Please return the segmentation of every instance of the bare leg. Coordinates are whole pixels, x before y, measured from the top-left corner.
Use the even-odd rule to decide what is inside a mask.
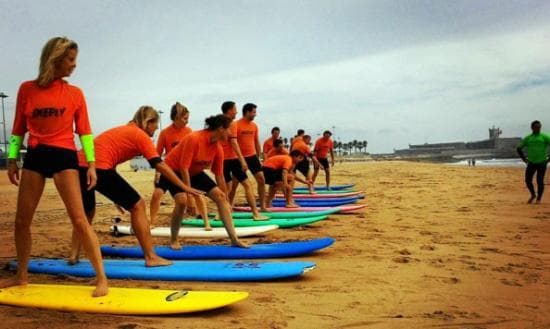
[[[150,226],[153,227],[156,222],[158,213],[160,207],[161,199],[164,193],[164,191],[163,190],[159,188],[155,188],[155,189],[152,195],[150,203]]]
[[[269,186],[267,199],[266,200],[266,207],[272,207],[272,202],[278,189],[278,185],[282,184],[278,182],[274,184]]]
[[[264,220],[269,219],[265,216],[262,216],[258,211],[256,204],[256,200],[254,194],[252,190],[252,186],[250,185],[250,181],[247,179],[241,182],[245,191],[245,196],[247,200],[248,205],[250,206],[254,221],[255,220]]]
[[[328,168],[326,169],[325,170],[325,175],[326,185],[327,191],[330,190],[330,169]]]
[[[73,226],[72,234],[71,251],[68,261],[69,264],[74,265],[78,263],[79,262],[79,258],[81,246],[81,243],[79,235]],[[86,214],[87,220],[90,225],[91,225],[95,214],[95,209],[88,213]]]
[[[181,249],[181,246],[178,240],[179,234],[179,230],[181,226],[181,221],[185,211],[185,206],[187,197],[185,193],[179,193],[174,196],[175,205],[172,213],[171,220],[171,230],[170,247],[173,249]]]
[[[80,188],[80,182],[77,170],[69,169],[54,174],[53,178],[57,189],[64,203],[75,230],[96,273],[97,282],[96,283],[96,288],[93,293],[93,297],[103,296],[108,293],[107,277],[105,275],[97,236],[88,221],[85,215]]]
[[[131,219],[131,225],[144,253],[145,263],[146,267],[163,266],[172,264],[173,263],[159,256],[154,252],[149,225],[146,217],[145,202],[142,198],[130,209]]]
[[[26,285],[28,282],[28,263],[31,251],[32,241],[30,226],[37,206],[42,194],[45,182],[44,177],[38,173],[23,168],[19,187],[15,220],[15,240],[17,255],[18,266],[16,275],[14,277],[0,281],[0,288],[18,285]]]
[[[197,206],[197,208],[202,219],[203,219],[204,225],[206,231],[211,231],[212,229],[211,225],[210,225],[206,203],[202,196],[195,196],[194,199]]]
[[[286,206],[288,208],[298,208],[299,206],[294,202],[293,195],[295,181],[293,175],[288,178],[287,190],[282,192],[286,194],[285,195],[287,199]]]
[[[257,187],[258,195],[260,203],[260,210],[263,212],[267,212],[267,210],[265,204],[265,178],[262,171],[261,173],[261,171],[255,174],[255,178],[257,183]]]
[[[207,193],[207,196],[211,198],[216,204],[221,218],[224,223],[225,228],[233,245],[235,246],[247,248],[248,245],[239,240],[236,234],[231,213],[231,209],[226,196],[217,186]]]
[[[228,199],[231,206],[235,205],[234,204],[235,198],[239,183],[237,179],[234,177],[233,176],[231,183],[231,185],[227,185],[228,193]]]
[[[314,170],[312,178],[312,183],[315,184],[316,179],[318,175],[320,169],[319,166],[315,165],[314,166]]]

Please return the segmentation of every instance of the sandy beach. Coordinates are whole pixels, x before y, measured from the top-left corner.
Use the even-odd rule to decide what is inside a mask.
[[[262,237],[246,238],[247,242],[296,240],[326,236],[334,237],[337,241],[331,248],[301,259],[315,261],[318,267],[301,278],[274,282],[240,283],[163,282],[110,280],[111,286],[204,290],[244,290],[251,293],[247,300],[216,311],[169,317],[114,316],[61,312],[5,306],[0,306],[0,328],[120,328],[416,328],[550,328],[550,190],[541,205],[526,205],[528,194],[523,185],[523,168],[462,167],[446,165],[399,162],[338,163],[333,171],[336,183],[356,182],[358,190],[366,190],[368,207],[358,214],[330,216],[327,220],[301,228],[278,230]],[[67,257],[71,234],[71,225],[53,184],[49,180],[34,219],[32,257]],[[9,184],[5,171],[0,171],[0,267],[14,258],[13,226],[17,188]],[[112,218],[120,215],[109,201],[98,195],[98,206],[94,227],[102,244],[137,244],[135,237],[115,238],[108,233]],[[121,167],[121,172],[148,201],[152,192],[152,171],[132,172]],[[88,279],[31,274],[31,283],[90,284]],[[172,202],[167,194],[160,212],[160,224],[168,225]],[[208,240],[188,239],[188,243],[227,243],[226,239]],[[167,244],[167,238],[155,238],[155,244]],[[1,270],[0,277],[11,276],[12,272]],[[128,223],[128,216],[121,216]]]

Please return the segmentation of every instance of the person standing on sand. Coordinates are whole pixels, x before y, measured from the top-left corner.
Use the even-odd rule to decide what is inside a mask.
[[[525,172],[525,183],[531,195],[527,203],[532,203],[536,198],[536,204],[541,202],[544,189],[544,179],[548,161],[548,148],[550,144],[550,136],[541,132],[542,125],[540,121],[536,120],[531,123],[532,133],[524,138],[517,146],[517,151],[522,160],[528,165]],[[532,180],[535,173],[538,187],[536,194]],[[528,155],[526,157],[523,152],[523,148],[527,148]]]
[[[95,155],[92,131],[90,126],[86,102],[82,90],[62,79],[70,76],[76,67],[78,48],[77,43],[64,37],[56,37],[49,40],[43,48],[40,60],[39,74],[36,80],[22,82],[18,92],[15,117],[8,153],[8,176],[11,183],[19,187],[15,219],[15,240],[18,264],[16,277],[0,281],[0,288],[28,283],[28,265],[32,242],[30,228],[35,211],[43,192],[46,178],[53,178],[56,187],[65,205],[76,236],[81,240],[96,274],[96,287],[92,294],[95,297],[107,295],[108,285],[103,265],[97,237],[86,217],[80,193],[78,162],[74,134],[75,130],[79,134],[88,168],[84,174],[85,188],[90,189],[96,185]],[[16,162],[24,136],[29,133],[27,153],[20,176]]]
[[[257,105],[250,103],[246,103],[242,109],[242,118],[236,122],[237,128],[237,140],[238,144],[248,168],[254,176],[257,184],[257,189],[261,211],[267,211],[265,205],[265,179],[262,170],[262,166],[259,159],[261,152],[261,148],[259,140],[259,131],[258,127],[253,121],[257,113]],[[229,199],[232,204],[239,183],[234,182],[229,193]],[[253,218],[256,220],[267,220],[268,218],[264,216],[260,218]]]
[[[275,141],[279,139],[280,133],[280,128],[278,127],[273,127],[271,131],[271,137],[270,137],[264,141],[262,152],[263,152],[263,160],[267,159],[269,153],[275,146]]]
[[[330,166],[334,167],[334,159],[333,142],[331,139],[332,133],[327,130],[323,132],[323,136],[317,140],[315,144],[313,153],[325,172],[325,176],[326,186],[327,190],[330,190]],[[314,165],[314,171],[312,179],[312,183],[315,184],[315,181],[319,172],[320,166],[318,165]],[[329,166],[328,157],[329,153],[331,158],[331,162]]]
[[[146,158],[150,165],[173,183],[183,190],[194,195],[200,195],[204,193],[190,187],[182,182],[167,164],[161,160],[151,139],[158,127],[159,115],[157,111],[150,106],[141,106],[135,114],[133,119],[127,124],[110,129],[97,136],[94,141],[96,150],[97,184],[94,189],[86,189],[86,173],[88,166],[85,161],[83,151],[79,152],[80,177],[82,198],[88,221],[91,223],[95,214],[96,201],[95,196],[95,189],[119,206],[130,212],[131,218],[131,224],[137,238],[143,250],[146,267],[170,265],[172,262],[158,256],[154,251],[149,226],[146,215],[145,202],[134,188],[121,176],[116,172],[116,166],[133,158],[138,155],[142,155]],[[74,264],[79,261],[80,240],[73,230],[73,236],[69,263]]]
[[[237,114],[237,108],[235,102],[229,101],[225,101],[221,107],[222,113],[232,121],[228,129],[228,134],[227,139],[221,141],[224,157],[223,168],[223,172],[227,190],[222,191],[227,194],[230,205],[233,205],[233,199],[230,194],[233,186],[241,183],[245,191],[245,195],[247,202],[251,208],[251,211],[254,219],[261,220],[267,219],[266,217],[261,215],[258,211],[255,198],[249,181],[246,172],[248,170],[248,166],[241,152],[237,139],[237,122],[234,120]]]
[[[232,120],[223,114],[212,116],[205,120],[205,129],[194,132],[186,136],[176,148],[169,153],[165,160],[168,166],[178,173],[185,183],[203,192],[217,204],[218,212],[233,245],[244,248],[249,247],[237,238],[231,213],[231,207],[225,194],[226,188],[223,173],[223,150],[220,141],[227,139]],[[184,192],[180,187],[167,180],[163,173],[159,181],[159,185],[170,191],[176,202],[172,217],[170,245],[172,249],[180,249],[181,247],[178,241],[179,232],[184,206],[177,202],[178,196]],[[215,174],[216,183],[203,171],[209,168]]]
[[[170,116],[173,123],[169,126],[161,131],[157,143],[157,153],[161,156],[166,155],[187,135],[192,132],[191,128],[187,126],[189,119],[189,110],[183,105],[178,102],[172,106]],[[150,225],[154,226],[160,206],[161,199],[166,191],[158,186],[158,181],[160,177],[160,173],[155,171],[155,177],[154,184],[155,188],[150,201]]]

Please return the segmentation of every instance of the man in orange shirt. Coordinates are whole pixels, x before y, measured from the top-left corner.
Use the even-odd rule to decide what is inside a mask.
[[[300,151],[304,155],[304,159],[295,165],[294,172],[299,171],[303,174],[306,179],[306,185],[307,183],[310,194],[314,194],[315,192],[313,188],[312,179],[312,173],[310,169],[310,162],[309,158],[311,158],[315,164],[317,160],[312,155],[309,144],[312,138],[308,135],[304,135],[304,136],[296,141],[293,145],[291,151],[296,150]]]
[[[237,121],[237,140],[243,156],[249,169],[253,174],[257,184],[257,188],[261,211],[267,211],[265,205],[265,179],[262,170],[262,166],[259,159],[261,152],[261,148],[259,140],[259,130],[257,126],[253,121],[256,115],[257,106],[251,103],[247,103],[243,107],[242,111],[243,117]],[[231,202],[233,201],[237,187],[234,181],[229,197]]]
[[[274,147],[270,150],[265,159],[269,158],[276,155],[288,155],[289,153],[289,151],[284,147],[283,140],[279,138],[279,139],[274,140],[273,145]]]
[[[192,132],[191,128],[187,126],[189,118],[189,110],[183,105],[178,102],[172,106],[170,116],[173,123],[169,126],[160,132],[157,143],[157,153],[162,156],[167,154],[187,135]],[[158,186],[158,181],[160,177],[160,173],[156,171],[154,183],[155,188],[150,201],[150,225],[154,226],[160,206],[161,199],[166,190],[165,190]]]
[[[247,245],[238,239],[235,230],[231,213],[231,207],[224,192],[226,189],[223,174],[223,151],[220,141],[227,139],[228,131],[232,120],[221,114],[216,116],[211,116],[205,120],[205,129],[194,132],[186,136],[182,142],[166,157],[166,164],[176,172],[183,182],[203,192],[217,204],[219,216],[223,222],[232,244],[239,247],[247,247]],[[181,247],[178,241],[178,235],[185,205],[178,201],[180,196],[185,194],[183,189],[169,181],[162,175],[159,181],[159,185],[170,191],[176,202],[172,215],[170,247],[174,249],[180,249]],[[209,168],[215,174],[216,183],[203,171]]]
[[[312,179],[313,184],[314,184],[320,169],[321,164],[325,173],[327,191],[330,189],[330,168],[329,163],[327,157],[330,153],[331,161],[331,165],[334,166],[334,161],[333,142],[331,138],[332,133],[327,130],[323,132],[323,137],[319,138],[316,142],[314,148],[313,154],[316,159],[320,165],[314,164],[314,171]]]
[[[275,141],[279,139],[280,134],[280,130],[279,127],[273,127],[271,131],[271,137],[270,137],[264,141],[263,148],[263,160],[267,159],[269,152],[273,149],[275,145],[274,146]]]
[[[272,201],[277,191],[281,189],[285,196],[287,208],[294,208],[299,207],[293,200],[294,181],[296,180],[307,184],[306,181],[302,180],[291,173],[291,171],[296,164],[304,160],[304,156],[299,150],[294,150],[288,155],[276,155],[269,158],[265,161],[262,168],[265,176],[266,184],[270,185],[266,206],[271,208]]]
[[[242,184],[245,190],[245,195],[252,212],[254,220],[264,220],[268,218],[261,215],[258,211],[254,195],[246,173],[248,166],[243,156],[237,140],[237,122],[234,120],[237,114],[237,108],[235,102],[227,101],[221,105],[222,113],[232,121],[228,129],[228,136],[226,140],[221,142],[224,154],[223,171],[227,190],[223,190],[228,196],[229,204],[233,204],[235,192],[231,195],[231,191],[233,191],[233,186],[235,186],[235,191],[239,182]]]

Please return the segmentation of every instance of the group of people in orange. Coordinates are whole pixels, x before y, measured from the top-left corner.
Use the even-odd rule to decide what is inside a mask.
[[[8,175],[11,183],[19,187],[15,220],[15,239],[18,264],[16,276],[0,282],[0,287],[28,284],[27,271],[31,248],[31,223],[44,188],[46,178],[52,178],[73,225],[72,247],[68,262],[74,264],[78,262],[82,246],[96,273],[96,288],[92,295],[101,296],[108,294],[108,286],[102,262],[97,236],[91,226],[95,211],[95,191],[100,193],[130,213],[132,228],[144,252],[146,266],[161,266],[172,264],[154,253],[150,228],[156,221],[162,195],[168,190],[176,202],[171,217],[171,248],[179,249],[178,234],[182,217],[186,211],[199,214],[204,220],[206,229],[210,229],[204,195],[217,205],[219,219],[223,222],[232,244],[239,247],[248,246],[237,238],[230,209],[239,184],[243,186],[246,198],[256,221],[268,219],[260,211],[268,211],[277,190],[284,192],[287,207],[297,207],[292,198],[294,182],[299,181],[308,185],[311,192],[320,167],[325,170],[327,188],[330,183],[330,167],[328,156],[334,166],[333,144],[328,130],[315,144],[314,151],[309,150],[310,137],[300,130],[287,151],[279,136],[280,128],[272,128],[272,135],[261,148],[258,128],[254,121],[258,107],[250,102],[242,107],[242,118],[236,121],[237,105],[229,101],[222,104],[220,114],[205,118],[205,129],[193,131],[187,126],[190,113],[184,105],[177,103],[171,109],[172,125],[161,131],[156,148],[151,139],[158,127],[160,119],[158,112],[151,106],[141,106],[130,122],[103,132],[94,139],[88,115],[87,105],[82,90],[64,80],[75,70],[78,51],[77,43],[65,37],[54,37],[46,43],[42,50],[38,78],[22,83],[18,92],[15,117],[8,153]],[[155,188],[150,204],[150,223],[147,218],[145,200],[116,170],[117,165],[142,154],[156,171]],[[22,169],[18,168],[17,161],[24,138],[28,132],[27,151]],[[248,169],[256,180],[259,199],[259,210],[247,174]],[[78,150],[74,141],[74,132],[79,135],[82,149]],[[206,172],[207,168],[214,174],[214,180]],[[303,179],[296,176],[296,170],[304,175]],[[314,165],[314,172],[310,171],[310,159]],[[266,196],[265,184],[270,187]]]

